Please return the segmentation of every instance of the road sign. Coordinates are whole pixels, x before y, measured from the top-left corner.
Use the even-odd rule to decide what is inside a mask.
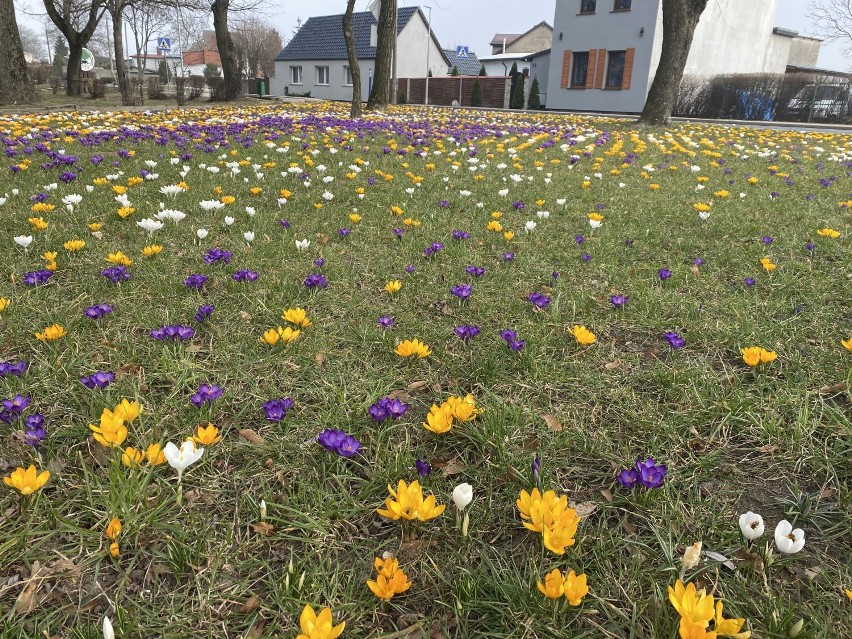
[[[158,37],[157,40],[157,47],[158,51],[167,52],[171,50],[170,42],[170,38],[164,37]]]
[[[87,48],[83,48],[81,55],[81,71],[87,72],[92,71],[95,65],[95,57],[93,53]]]
[[[459,45],[456,49],[456,56],[459,58],[469,58],[469,50],[468,46]]]

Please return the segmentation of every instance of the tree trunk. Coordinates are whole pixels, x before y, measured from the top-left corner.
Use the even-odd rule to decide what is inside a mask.
[[[393,30],[394,20],[397,9],[397,0],[382,0],[377,27],[377,46],[375,62],[375,69],[373,86],[366,106],[367,110],[375,110],[388,106],[388,92],[391,75],[393,45],[396,35]]]
[[[641,115],[638,122],[645,125],[666,125],[670,123],[671,113],[675,103],[697,24],[709,0],[662,0],[663,20],[663,35],[661,57]]]
[[[362,118],[361,87],[360,67],[356,52],[354,36],[352,28],[352,17],[354,9],[355,0],[347,0],[347,7],[343,19],[343,33],[346,45],[349,64],[352,79],[353,87],[351,110],[351,118]]]
[[[67,87],[66,94],[70,97],[76,97],[81,96],[82,91],[81,78],[81,62],[83,45],[76,41],[68,40],[69,51],[66,68],[66,83]]]
[[[115,63],[115,71],[116,81],[120,91],[121,97],[122,105],[131,105],[135,102],[131,92],[124,57],[124,50],[122,29],[123,23],[123,14],[124,4],[122,0],[115,0],[112,6],[113,10],[111,13]]]
[[[238,97],[242,92],[242,85],[239,70],[240,69],[236,54],[236,48],[228,28],[228,18],[229,0],[213,0],[211,7],[218,50],[222,64],[222,68],[225,84],[225,100],[232,100]]]
[[[27,67],[17,25],[14,7],[12,0],[0,0],[0,104],[7,103],[34,102],[35,98],[35,89],[28,76]]]

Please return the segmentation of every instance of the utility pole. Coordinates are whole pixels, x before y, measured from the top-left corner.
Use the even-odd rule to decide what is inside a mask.
[[[391,104],[397,104],[398,88],[397,63],[397,50],[398,34],[397,30],[398,24],[398,7],[397,0],[391,0],[393,4],[393,25],[392,29],[393,37],[392,70]]]
[[[427,40],[426,63],[425,92],[424,106],[429,104],[429,74],[430,70],[429,63],[432,38],[431,35],[431,6],[424,7],[429,10]]]

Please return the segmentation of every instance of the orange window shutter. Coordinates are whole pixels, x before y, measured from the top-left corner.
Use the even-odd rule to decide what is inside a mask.
[[[596,84],[596,88],[601,89],[604,87],[605,77],[605,68],[607,49],[599,49],[597,53],[597,68],[596,75],[597,79]]]
[[[566,89],[569,85],[570,74],[571,50],[566,50],[563,54],[563,61],[561,81],[561,88]]]
[[[625,59],[625,65],[622,84],[622,90],[629,90],[631,87],[631,80],[634,63],[635,49],[631,48],[626,50]]]
[[[590,49],[588,55],[588,59],[585,89],[592,89],[594,86],[597,56],[597,49]]]

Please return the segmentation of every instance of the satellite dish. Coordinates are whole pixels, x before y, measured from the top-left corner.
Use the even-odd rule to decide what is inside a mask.
[[[95,65],[95,57],[93,53],[87,48],[83,48],[81,58],[81,71],[87,72],[93,70]]]

